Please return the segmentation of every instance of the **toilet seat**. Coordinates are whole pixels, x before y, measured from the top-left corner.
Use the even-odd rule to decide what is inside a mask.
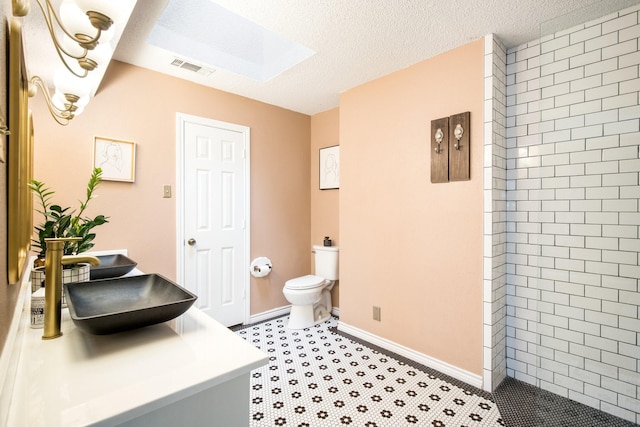
[[[315,288],[320,286],[324,283],[325,279],[321,277],[313,275],[307,275],[305,276],[299,277],[289,280],[285,284],[285,288],[291,290],[301,290]]]

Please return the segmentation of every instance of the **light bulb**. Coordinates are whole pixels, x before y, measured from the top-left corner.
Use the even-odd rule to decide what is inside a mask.
[[[75,76],[65,69],[61,69],[56,72],[54,78],[54,85],[57,91],[59,91],[63,94],[68,94],[75,95],[81,98],[86,96],[87,98],[90,92],[90,88],[87,81],[81,78]]]
[[[80,9],[85,13],[90,12],[96,12],[110,18],[115,23],[120,22],[130,10],[131,6],[129,0],[75,0]]]
[[[64,105],[68,103],[63,93],[58,90],[57,89],[51,99],[54,107],[59,110],[66,110],[66,106]]]
[[[65,35],[58,38],[59,43],[63,51],[70,56],[74,58],[78,58],[85,54],[85,49],[73,40]]]
[[[115,29],[112,25],[108,30],[102,32],[99,40],[99,44],[108,44],[113,38],[115,34]]]
[[[104,66],[110,60],[112,53],[110,44],[99,44],[96,48],[87,52],[87,58],[96,62],[100,66]]]
[[[90,97],[89,96],[85,96],[80,98],[79,99],[75,104],[80,110],[80,108],[84,109],[85,106],[89,103],[90,99]]]
[[[83,106],[78,106],[76,110],[73,112],[74,116],[78,116],[79,115],[84,111],[85,107]]]
[[[73,35],[83,35],[91,39],[97,35],[97,29],[92,26],[87,15],[72,1],[68,0],[64,0],[60,7],[60,18],[65,28]]]

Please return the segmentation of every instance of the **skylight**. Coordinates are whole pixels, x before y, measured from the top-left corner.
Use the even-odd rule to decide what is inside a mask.
[[[210,0],[170,0],[156,23],[147,40],[150,44],[208,65],[233,72],[261,82],[266,82],[315,54],[313,50],[292,41],[224,8]]]

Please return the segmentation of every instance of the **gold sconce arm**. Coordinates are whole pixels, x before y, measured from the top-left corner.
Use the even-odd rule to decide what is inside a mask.
[[[109,30],[114,23],[112,18],[99,11],[88,10],[84,13],[74,4],[63,4],[59,13],[55,9],[50,0],[36,0],[41,11],[57,54],[66,68],[77,77],[83,78],[87,76],[89,71],[93,70],[98,66],[98,62],[111,56],[104,51],[111,51],[107,43],[98,47],[98,43],[104,31]],[[13,12],[15,16],[24,16],[29,13],[30,7],[28,0],[12,0]],[[81,70],[77,71],[68,63],[69,58],[76,59]],[[61,40],[55,29],[57,26],[64,34]],[[65,42],[71,42],[71,44],[65,46]],[[94,29],[96,34],[86,34],[93,33]],[[63,11],[62,7],[67,7]]]
[[[97,31],[96,35],[92,37],[85,34],[71,34],[63,24],[62,21],[51,4],[49,0],[36,0],[41,9],[50,32],[55,41],[56,46],[64,51],[59,44],[53,30],[53,22],[55,21],[60,29],[71,39],[87,50],[95,48],[101,35],[103,30],[107,30],[114,22],[108,17],[97,12],[90,12],[87,14],[91,23]]]
[[[113,52],[110,40],[115,34],[114,26],[125,23],[136,2],[131,0],[64,0],[60,5],[60,10],[55,9],[52,0],[35,0],[39,7],[56,52],[66,69],[59,67],[54,77],[55,93],[51,95],[47,86],[39,76],[27,80],[29,96],[35,96],[38,87],[42,90],[49,110],[53,118],[61,125],[67,125],[71,119],[80,114],[90,97],[92,82],[87,79],[83,80],[92,70],[109,63]],[[11,0],[13,16],[24,17],[30,12],[31,0]],[[77,61],[77,66],[73,61]]]
[[[65,109],[57,108],[52,99],[47,86],[39,76],[33,76],[29,81],[29,96],[32,97],[37,94],[37,87],[39,87],[45,98],[46,104],[53,118],[61,125],[66,126],[72,118],[73,119],[78,108],[76,104],[80,98],[76,95],[70,94],[64,94],[65,98],[67,102],[64,104]]]
[[[102,34],[102,28],[96,28],[97,33],[93,36],[82,34],[72,34],[64,25],[49,0],[36,0],[41,10],[57,54],[67,69],[76,76],[82,78],[86,77],[88,73],[98,66],[97,62],[87,57],[89,51],[94,49],[98,45],[98,41]],[[64,47],[58,38],[54,29],[54,21],[64,33],[70,39],[82,48],[82,53],[78,54],[74,54]],[[70,66],[65,56],[77,60],[83,71],[79,73]],[[108,25],[101,25],[108,29],[113,22],[109,17],[99,14],[107,20]]]
[[[75,37],[70,34],[62,24],[56,12],[50,7],[50,3],[47,1],[47,8],[45,9],[40,0],[36,0],[42,12],[55,49],[57,54],[67,69],[75,75],[82,78],[86,76],[90,70],[84,69],[82,74],[78,74],[68,63],[64,56],[65,55],[68,57],[78,60],[86,56],[88,52],[87,47],[82,46],[83,50],[81,55],[74,55],[63,47],[59,41],[53,27],[53,20],[55,20],[64,33],[77,43],[80,43]]]

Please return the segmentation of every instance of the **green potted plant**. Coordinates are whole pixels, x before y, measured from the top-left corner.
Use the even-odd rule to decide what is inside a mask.
[[[35,180],[29,181],[29,188],[35,193],[40,207],[36,210],[43,216],[43,222],[35,227],[36,238],[32,239],[33,247],[39,250],[32,274],[32,292],[41,287],[44,280],[44,261],[46,254],[46,239],[56,237],[79,237],[79,241],[65,243],[64,255],[73,255],[88,251],[94,246],[93,240],[96,236],[94,228],[109,221],[104,215],[98,215],[93,218],[89,217],[84,214],[91,200],[95,197],[94,193],[101,180],[102,168],[94,168],[89,179],[86,190],[86,197],[84,201],[79,201],[79,208],[77,212],[70,207],[63,207],[51,201],[55,193],[42,182]],[[66,274],[73,281],[89,280],[90,265],[64,267],[68,270],[73,270]]]

